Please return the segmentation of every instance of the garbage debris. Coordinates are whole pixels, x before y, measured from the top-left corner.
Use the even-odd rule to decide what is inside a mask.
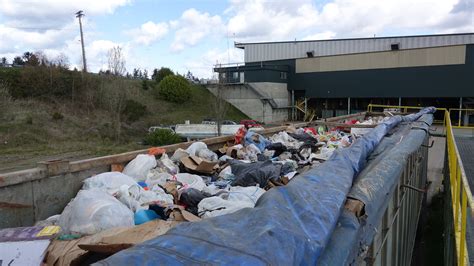
[[[96,188],[107,192],[111,195],[115,193],[119,190],[122,185],[132,186],[137,182],[131,177],[122,173],[118,172],[107,172],[105,173],[99,174],[91,177],[84,180],[83,189],[91,189]]]
[[[65,207],[59,219],[58,224],[64,234],[72,234],[89,235],[97,233],[104,230],[116,227],[130,227],[134,225],[133,212],[115,198],[107,193],[99,189],[94,188],[86,190],[80,190],[76,197]]]
[[[259,197],[266,191],[256,186],[250,187],[236,187],[231,187],[229,191],[222,193],[217,196],[210,197],[202,199],[198,205],[198,209],[199,215],[203,218],[208,218],[222,215],[232,213],[241,209],[246,208],[253,208],[255,205]]]
[[[127,175],[134,178],[137,181],[145,181],[147,175],[149,171],[153,168],[157,166],[157,163],[154,155],[143,154],[139,154],[136,158],[129,162],[126,166],[123,171],[123,174]]]
[[[328,160],[337,149],[350,147],[357,137],[343,129],[320,127],[297,128],[290,127],[285,131],[281,131],[267,137],[242,127],[237,131],[233,143],[229,142],[214,152],[203,142],[194,142],[185,149],[178,148],[168,155],[164,149],[153,148],[146,154],[139,154],[124,167],[122,172],[106,172],[85,179],[82,189],[61,213],[38,223],[40,225],[59,225],[61,230],[59,238],[71,243],[69,247],[76,253],[68,255],[61,250],[65,246],[56,239],[50,247],[47,259],[57,265],[65,265],[84,258],[87,253],[113,253],[137,243],[164,233],[170,228],[180,222],[193,222],[235,212],[244,208],[253,208],[260,197],[268,190],[278,186],[285,186],[300,174]],[[142,232],[148,235],[142,237],[130,235]],[[152,224],[165,228],[153,230]],[[381,121],[374,119],[369,122]]]

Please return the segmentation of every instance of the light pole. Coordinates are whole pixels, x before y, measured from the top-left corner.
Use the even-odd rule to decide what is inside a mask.
[[[83,34],[82,25],[82,21],[81,19],[84,15],[82,10],[79,11],[75,13],[77,18],[78,18],[79,22],[81,39],[82,52],[83,66],[83,72],[87,72],[87,67],[85,51]]]

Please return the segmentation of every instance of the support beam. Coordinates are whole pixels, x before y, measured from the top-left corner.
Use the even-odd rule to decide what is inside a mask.
[[[347,113],[349,116],[351,109],[351,99],[352,98],[348,97],[348,104],[347,102],[348,106],[348,110]]]

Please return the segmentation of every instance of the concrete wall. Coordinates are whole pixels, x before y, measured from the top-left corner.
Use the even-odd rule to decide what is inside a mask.
[[[287,89],[287,83],[260,82],[255,83],[241,84],[223,85],[221,88],[221,96],[227,101],[252,119],[266,123],[271,123],[284,121],[288,121],[288,106],[290,106],[290,95]],[[208,88],[213,94],[217,94],[217,86],[208,86]],[[263,99],[271,99],[276,103],[276,107],[272,107],[269,101]]]

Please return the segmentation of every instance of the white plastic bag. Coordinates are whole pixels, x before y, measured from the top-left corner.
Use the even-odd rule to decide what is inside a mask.
[[[157,189],[160,187],[153,187],[153,190],[149,191],[144,190],[141,186],[135,184],[135,185],[126,187],[126,185],[122,186],[117,194],[117,199],[129,208],[131,211],[136,212],[143,209],[148,209],[149,203],[158,201],[165,204],[173,204],[173,196],[165,193],[163,189]]]
[[[136,181],[131,177],[119,172],[106,172],[91,177],[84,180],[84,184],[82,189],[88,189],[97,188],[107,192],[111,195],[117,192],[122,185],[126,185],[130,186],[136,184]]]
[[[126,166],[123,171],[123,174],[127,175],[134,178],[137,182],[141,181],[145,181],[146,177],[148,173],[152,168],[156,167],[157,163],[154,155],[140,154],[136,156],[136,158],[129,162]]]
[[[171,158],[170,158],[173,162],[177,163],[181,161],[179,160],[183,157],[189,156],[189,155],[186,150],[184,150],[180,148],[178,148],[173,154]]]
[[[72,234],[89,235],[97,233],[104,230],[116,227],[130,227],[134,226],[134,213],[112,196],[99,189],[93,188],[86,190],[80,190],[76,197],[65,207],[59,219],[58,223],[64,234]]]
[[[216,162],[218,161],[218,157],[217,154],[210,150],[206,148],[202,149],[201,149],[197,152],[197,156],[205,160],[212,161],[212,162]]]
[[[158,185],[163,186],[166,184],[167,180],[171,180],[173,176],[170,174],[166,172],[167,173],[160,172],[154,169],[152,169],[148,174],[145,182],[148,186],[149,187],[153,187],[154,185]]]
[[[206,185],[205,184],[203,180],[200,176],[186,173],[181,173],[176,175],[176,179],[183,184],[185,188],[194,188],[200,191],[202,191]]]
[[[172,175],[179,173],[179,169],[167,155],[165,152],[160,159],[160,160],[157,161],[157,165],[161,172],[166,172]]]
[[[202,149],[207,149],[207,145],[203,142],[193,142],[186,150],[186,151],[189,155],[198,156],[198,152]]]
[[[218,196],[211,197],[203,199],[198,205],[198,212],[202,218],[208,218],[222,215],[235,212],[243,208],[253,208],[260,197],[266,191],[257,186],[244,187],[236,186],[234,187],[230,187],[230,189],[227,193],[223,193]]]

